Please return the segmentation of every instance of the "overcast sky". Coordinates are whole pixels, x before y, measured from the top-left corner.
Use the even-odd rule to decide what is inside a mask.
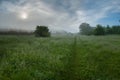
[[[118,21],[120,18],[120,0],[0,0],[0,29],[17,29],[30,30],[34,30],[37,24],[38,25],[44,25],[49,26],[50,30],[64,30],[70,32],[78,32],[79,30],[79,28],[78,28],[81,23],[86,22],[90,24],[92,26],[94,26],[98,24],[107,25],[107,24],[112,25],[116,25],[120,24]]]

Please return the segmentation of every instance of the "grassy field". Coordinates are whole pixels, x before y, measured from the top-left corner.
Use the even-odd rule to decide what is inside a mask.
[[[0,36],[0,80],[120,80],[120,36],[114,36],[98,36],[97,37],[93,36],[79,36],[75,37],[73,36],[69,36],[45,38],[37,38],[33,36]]]

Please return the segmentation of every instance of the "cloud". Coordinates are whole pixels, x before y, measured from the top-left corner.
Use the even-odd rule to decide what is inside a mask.
[[[83,22],[87,22],[93,26],[96,26],[94,25],[98,24],[98,20],[102,19],[106,17],[110,17],[107,15],[110,13],[114,13],[119,12],[120,8],[120,4],[119,0],[98,0],[100,1],[92,0],[55,0],[20,0],[13,2],[6,0],[7,1],[2,1],[0,7],[0,26],[6,26],[6,28],[7,28],[26,29],[27,30],[34,30],[36,25],[47,25],[52,30],[64,30],[70,32],[78,32],[79,30],[78,28],[81,23]],[[28,19],[24,20],[22,20],[19,18],[19,14],[22,12],[24,12],[28,14]]]

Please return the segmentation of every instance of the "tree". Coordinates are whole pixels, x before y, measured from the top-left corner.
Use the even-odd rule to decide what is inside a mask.
[[[104,27],[101,26],[103,25],[98,24],[95,30],[94,29],[94,34],[97,35],[105,35],[105,31]]]
[[[91,35],[93,31],[93,28],[87,23],[82,23],[79,28],[80,29],[80,33],[84,35]]]
[[[108,24],[107,27],[105,29],[105,34],[112,34],[112,29]]]
[[[112,27],[112,33],[115,34],[120,34],[120,26],[118,25],[119,26],[115,25],[113,26]]]
[[[37,26],[35,32],[35,36],[38,37],[50,37],[50,33],[48,27],[46,26]]]

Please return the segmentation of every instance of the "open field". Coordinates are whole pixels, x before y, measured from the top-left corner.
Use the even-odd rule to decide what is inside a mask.
[[[78,37],[71,36],[67,37],[65,36],[61,37],[41,38],[37,38],[33,36],[6,36],[2,35],[1,37],[0,35],[0,80],[120,80],[120,36],[92,36],[76,36]]]

